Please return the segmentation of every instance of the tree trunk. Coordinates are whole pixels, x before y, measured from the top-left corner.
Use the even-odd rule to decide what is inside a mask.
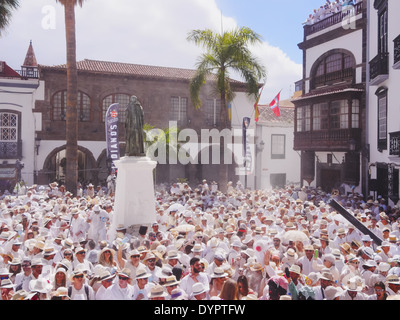
[[[67,76],[67,92],[66,115],[66,166],[65,185],[67,190],[75,196],[77,191],[78,173],[78,139],[77,104],[77,75],[76,52],[75,12],[75,5],[74,1],[66,1],[64,4],[65,16],[66,38]]]
[[[225,153],[230,151],[225,149],[225,145],[222,143],[223,139],[221,139],[220,143],[220,158],[219,181],[219,190],[224,193],[227,191],[227,186],[229,174],[229,165],[225,163],[224,159],[225,157]],[[228,120],[227,105],[225,92],[221,92],[221,104],[220,121],[221,123],[219,128],[221,131],[227,128],[230,129],[230,124]]]

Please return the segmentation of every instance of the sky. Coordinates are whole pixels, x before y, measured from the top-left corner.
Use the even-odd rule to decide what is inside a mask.
[[[238,27],[249,27],[259,34],[263,40],[261,44],[251,48],[252,52],[267,69],[267,77],[263,96],[271,101],[281,89],[281,99],[290,98],[294,90],[294,83],[302,78],[302,53],[297,45],[303,40],[303,28],[302,23],[314,9],[324,4],[324,0],[137,0],[86,0],[82,7],[76,9],[77,60],[89,59],[159,66],[195,69],[197,60],[203,50],[186,40],[188,32],[195,29],[211,29],[217,32],[228,31]],[[14,12],[10,25],[0,36],[0,60],[5,61],[14,69],[19,70],[24,60],[31,39],[38,63],[42,65],[57,65],[66,63],[64,14],[63,7],[54,0],[21,0],[20,8]]]

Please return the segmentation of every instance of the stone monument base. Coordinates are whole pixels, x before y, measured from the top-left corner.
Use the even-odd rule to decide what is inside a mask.
[[[123,157],[114,163],[118,170],[116,182],[116,186],[114,208],[114,214],[110,235],[110,242],[115,239],[117,225],[123,224],[129,234],[136,234],[141,226],[149,226],[156,221],[155,196],[153,175],[153,171],[158,163],[147,157]]]

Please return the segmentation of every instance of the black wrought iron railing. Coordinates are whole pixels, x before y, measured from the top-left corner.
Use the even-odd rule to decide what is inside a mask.
[[[371,80],[372,80],[382,75],[388,75],[389,71],[389,53],[380,53],[370,61],[370,74]]]
[[[395,156],[400,156],[400,132],[392,132],[394,133],[390,133],[390,155]]]
[[[22,157],[22,141],[20,140],[16,142],[8,142],[0,141],[0,159],[18,159]]]
[[[398,37],[394,39],[394,64],[396,64],[400,62],[400,34]]]

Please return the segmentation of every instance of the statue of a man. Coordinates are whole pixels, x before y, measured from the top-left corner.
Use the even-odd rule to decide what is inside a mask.
[[[144,147],[144,115],[142,107],[138,101],[136,96],[132,96],[130,102],[126,108],[126,119],[125,123],[126,141],[126,149],[125,156],[145,156]]]

